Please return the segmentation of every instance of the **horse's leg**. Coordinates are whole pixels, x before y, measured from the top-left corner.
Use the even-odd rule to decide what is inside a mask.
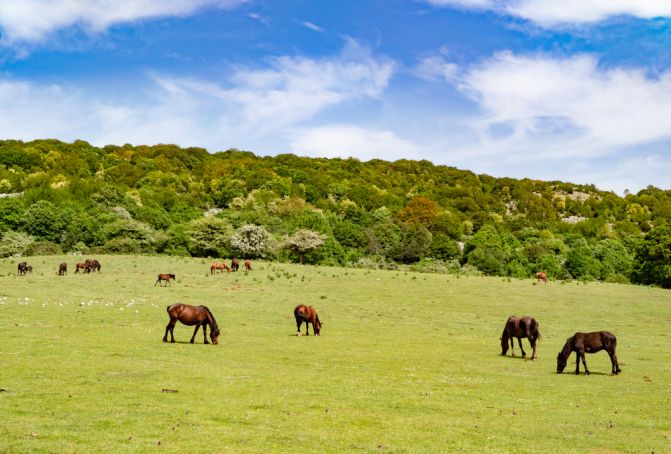
[[[170,332],[171,338],[171,343],[175,342],[173,333],[175,324],[176,324],[176,320],[171,318],[171,319],[167,326],[166,327],[166,331],[163,340],[165,342],[167,342],[167,338],[168,332]]]
[[[617,374],[621,372],[615,351],[614,350],[611,354],[610,350],[608,353],[610,357],[612,365],[612,374]]]
[[[583,365],[585,370],[585,375],[589,375],[590,373],[588,369],[586,364],[586,360],[584,351],[582,351],[580,357],[581,355]]]
[[[200,327],[200,324],[197,324],[194,331],[192,338],[190,339],[190,343],[193,345],[196,334],[198,331]]]
[[[516,338],[518,339],[519,346],[523,357],[526,357],[526,353],[523,349],[521,337]]]
[[[202,326],[203,326],[204,344],[209,344],[206,333],[207,323],[205,322],[203,322]]]
[[[510,345],[511,345],[512,354],[513,358],[515,356],[514,345],[514,337],[511,335],[509,338]]]
[[[300,330],[301,324],[302,324],[302,320],[300,318],[296,317],[297,331],[297,336],[301,336],[302,334]]]
[[[536,349],[537,343],[537,337],[533,336],[535,337],[530,338],[530,342],[532,349],[532,360],[536,360],[537,358],[537,347]]]
[[[581,354],[580,351],[576,351],[576,367],[575,374],[578,375],[579,375],[579,370],[580,358]]]
[[[308,336],[309,336],[309,323],[311,322],[305,321],[306,328],[306,332],[305,335]],[[313,329],[314,331],[314,326]]]

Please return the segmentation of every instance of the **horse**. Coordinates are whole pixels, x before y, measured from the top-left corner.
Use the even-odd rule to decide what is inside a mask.
[[[248,272],[252,270],[251,264],[251,260],[247,259],[244,261],[245,271]]]
[[[226,270],[230,274],[231,270],[229,266],[225,263],[221,262],[212,262],[210,270],[213,275],[216,270],[222,270],[220,271]]]
[[[28,265],[25,270],[28,273],[32,275],[33,269],[34,268],[30,265]]]
[[[86,272],[100,271],[101,270],[101,266],[99,262],[95,259],[88,259],[84,262],[86,265]]]
[[[85,261],[80,263],[76,263],[75,268],[76,266],[75,273],[76,274],[78,274],[80,270],[81,269],[82,269],[86,272],[88,272],[88,267]]]
[[[514,337],[518,339],[519,346],[522,352],[522,357],[526,357],[526,353],[523,349],[521,339],[527,337],[533,350],[531,359],[536,361],[537,355],[536,342],[540,339],[539,324],[534,318],[527,316],[520,317],[510,316],[507,321],[501,337],[502,356],[506,355],[508,348],[508,341],[510,341],[510,345],[512,349],[512,356],[515,356],[514,349]]]
[[[165,285],[166,287],[169,283],[171,286],[170,282],[171,280],[175,281],[175,274],[158,274],[158,278],[155,284],[155,287],[158,283],[160,287],[161,286],[161,282],[164,281],[167,283]]]
[[[178,320],[182,323],[188,326],[196,325],[192,338],[189,340],[192,345],[200,325],[203,327],[204,344],[209,344],[206,333],[206,328],[209,323],[210,329],[210,336],[213,345],[217,345],[220,332],[216,321],[210,310],[205,306],[194,306],[180,303],[168,306],[167,310],[170,320],[166,328],[165,334],[163,338],[163,342],[167,342],[168,331],[171,336],[171,343],[175,342],[173,333],[175,325]]]
[[[602,350],[606,350],[610,358],[612,367],[611,374],[616,375],[621,372],[616,355],[616,348],[617,342],[616,338],[612,333],[605,331],[583,333],[577,332],[572,337],[568,338],[563,348],[557,355],[557,373],[562,373],[566,366],[571,352],[576,352],[576,365],[575,374],[579,376],[579,367],[581,358],[585,371],[585,376],[590,374],[585,361],[585,353],[595,353]]]
[[[297,306],[294,310],[294,314],[297,326],[297,336],[301,336],[300,328],[302,323],[305,322],[306,327],[306,331],[305,335],[308,336],[309,334],[309,324],[311,323],[313,327],[313,332],[315,336],[320,336],[321,323],[318,316],[316,310],[311,306],[307,306],[302,304]]]
[[[537,281],[539,282],[543,281],[546,285],[548,281],[548,280],[547,276],[545,272],[537,272],[536,275]]]
[[[17,270],[17,274],[20,276],[27,274],[28,266],[26,261],[18,263]]]
[[[60,276],[67,275],[67,263],[64,262],[59,265],[58,275]]]
[[[233,258],[231,262],[231,266],[230,267],[233,272],[234,272],[238,271],[239,267],[239,262],[237,258]]]

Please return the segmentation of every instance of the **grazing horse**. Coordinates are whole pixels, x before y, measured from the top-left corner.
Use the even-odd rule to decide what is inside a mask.
[[[26,261],[18,263],[17,270],[17,274],[21,276],[26,274],[28,270],[28,266]]]
[[[193,335],[190,341],[193,345],[195,337],[200,326],[203,327],[204,344],[209,344],[206,333],[206,328],[209,323],[210,329],[210,336],[213,345],[217,345],[220,332],[216,321],[210,310],[205,306],[195,306],[184,304],[174,304],[167,307],[167,311],[170,319],[166,329],[163,341],[167,342],[168,331],[171,336],[171,343],[175,342],[173,333],[175,325],[178,320],[182,323],[188,326],[196,325]]]
[[[59,265],[58,275],[60,276],[67,275],[67,263],[64,262]]]
[[[231,266],[230,267],[233,272],[234,272],[238,271],[239,267],[239,262],[237,258],[233,258],[231,262]]]
[[[621,372],[616,355],[616,347],[617,343],[616,338],[612,333],[605,331],[598,331],[600,332],[582,333],[576,332],[572,337],[568,338],[563,348],[557,355],[557,373],[562,373],[566,366],[571,352],[576,352],[576,365],[575,374],[579,375],[579,367],[581,358],[585,371],[585,376],[590,374],[585,361],[585,353],[595,353],[602,350],[606,350],[610,358],[612,367],[611,374],[618,374]]]
[[[252,270],[251,264],[251,260],[247,259],[244,261],[245,271],[248,272]]]
[[[99,262],[95,259],[88,259],[84,262],[86,265],[86,272],[100,271],[101,270],[101,266]]]
[[[297,306],[294,310],[294,314],[297,326],[297,336],[301,336],[300,328],[302,323],[305,322],[306,327],[306,331],[305,335],[308,336],[309,334],[309,324],[311,323],[313,327],[313,332],[315,336],[320,335],[321,323],[318,316],[316,310],[311,306],[307,306],[302,304]]]
[[[548,280],[547,276],[545,272],[537,272],[536,275],[537,281],[539,282],[543,281],[546,285],[548,281]]]
[[[173,280],[174,282],[175,278],[175,274],[158,274],[158,277],[156,282],[155,285],[158,284],[162,287],[161,282],[164,281],[166,282],[165,287],[169,284],[171,285],[170,281]]]
[[[221,262],[212,262],[210,270],[212,275],[216,272],[214,271],[220,270],[222,273],[224,269],[225,270],[230,274],[231,270],[229,266],[225,263]]]
[[[34,268],[30,265],[28,265],[25,270],[28,273],[32,275],[33,269]]]
[[[80,263],[76,263],[75,268],[76,266],[75,273],[75,274],[79,273],[80,269],[86,271],[84,272],[88,272],[88,268],[86,262],[82,262]]]
[[[508,348],[508,341],[510,341],[510,345],[512,349],[512,356],[515,356],[514,349],[514,338],[517,338],[523,357],[527,355],[523,349],[521,339],[527,337],[533,350],[531,359],[536,361],[537,355],[536,342],[540,339],[539,324],[534,318],[527,316],[520,317],[510,316],[507,321],[500,339],[501,343],[502,351],[501,355],[506,355]]]

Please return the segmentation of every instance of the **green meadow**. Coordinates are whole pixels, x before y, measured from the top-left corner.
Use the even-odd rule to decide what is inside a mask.
[[[597,283],[555,282],[544,285],[527,280],[317,267],[255,261],[253,272],[209,275],[210,260],[178,257],[100,256],[101,274],[73,274],[77,257],[29,257],[33,275],[16,277],[17,258],[0,260],[0,452],[288,452],[490,452],[671,453],[671,292],[657,288]],[[571,355],[565,374],[556,375],[556,354],[574,331],[610,330],[617,336],[621,375],[612,377],[607,353],[586,355],[591,376],[574,376],[575,356]],[[168,319],[165,308],[174,302],[209,306],[221,329],[220,345],[204,345],[201,331],[190,345],[193,328],[177,324],[174,344],[161,342]],[[508,315],[534,315],[542,328],[538,362],[500,354],[500,335]],[[292,308],[301,303],[315,306],[324,325],[321,336],[297,337]],[[175,273],[178,279],[169,287],[154,286],[157,273]],[[70,265],[67,277],[56,276],[57,265],[64,260]],[[532,349],[523,341],[529,357]]]

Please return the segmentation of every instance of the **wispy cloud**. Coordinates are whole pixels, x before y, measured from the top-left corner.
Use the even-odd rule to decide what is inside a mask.
[[[325,32],[323,28],[311,22],[307,21],[303,21],[299,23],[305,27],[311,30],[322,33]]]
[[[644,19],[650,19],[660,17],[671,17],[671,2],[660,0],[567,0],[560,1],[552,0],[424,0],[431,4],[442,7],[454,7],[468,9],[491,10],[501,14],[513,16],[528,20],[544,27],[552,27],[565,25],[594,23],[618,16],[627,15]]]
[[[20,43],[35,43],[43,40],[60,29],[75,26],[89,33],[98,33],[115,24],[168,16],[182,16],[189,15],[204,8],[231,8],[248,0],[19,0],[0,0],[0,28],[2,32],[2,42],[5,46]]]
[[[419,146],[408,140],[398,137],[393,131],[378,129],[367,129],[356,125],[336,124],[298,130],[290,144],[291,151],[299,155],[322,157],[339,157],[343,158],[354,157],[364,160],[382,157],[386,160],[407,159],[417,159],[419,152]]]
[[[234,69],[230,75],[218,80],[172,77],[165,74],[151,74],[122,100],[117,95],[90,91],[65,85],[46,85],[13,80],[0,80],[0,137],[25,139],[52,137],[68,140],[81,138],[99,145],[110,143],[146,143],[171,142],[183,145],[197,145],[215,149],[269,136],[288,137],[290,131],[324,111],[342,104],[374,100],[382,95],[394,71],[395,63],[389,58],[373,55],[370,50],[350,40],[340,54],[319,59],[298,56],[273,58],[266,61],[263,67],[247,67]]]

